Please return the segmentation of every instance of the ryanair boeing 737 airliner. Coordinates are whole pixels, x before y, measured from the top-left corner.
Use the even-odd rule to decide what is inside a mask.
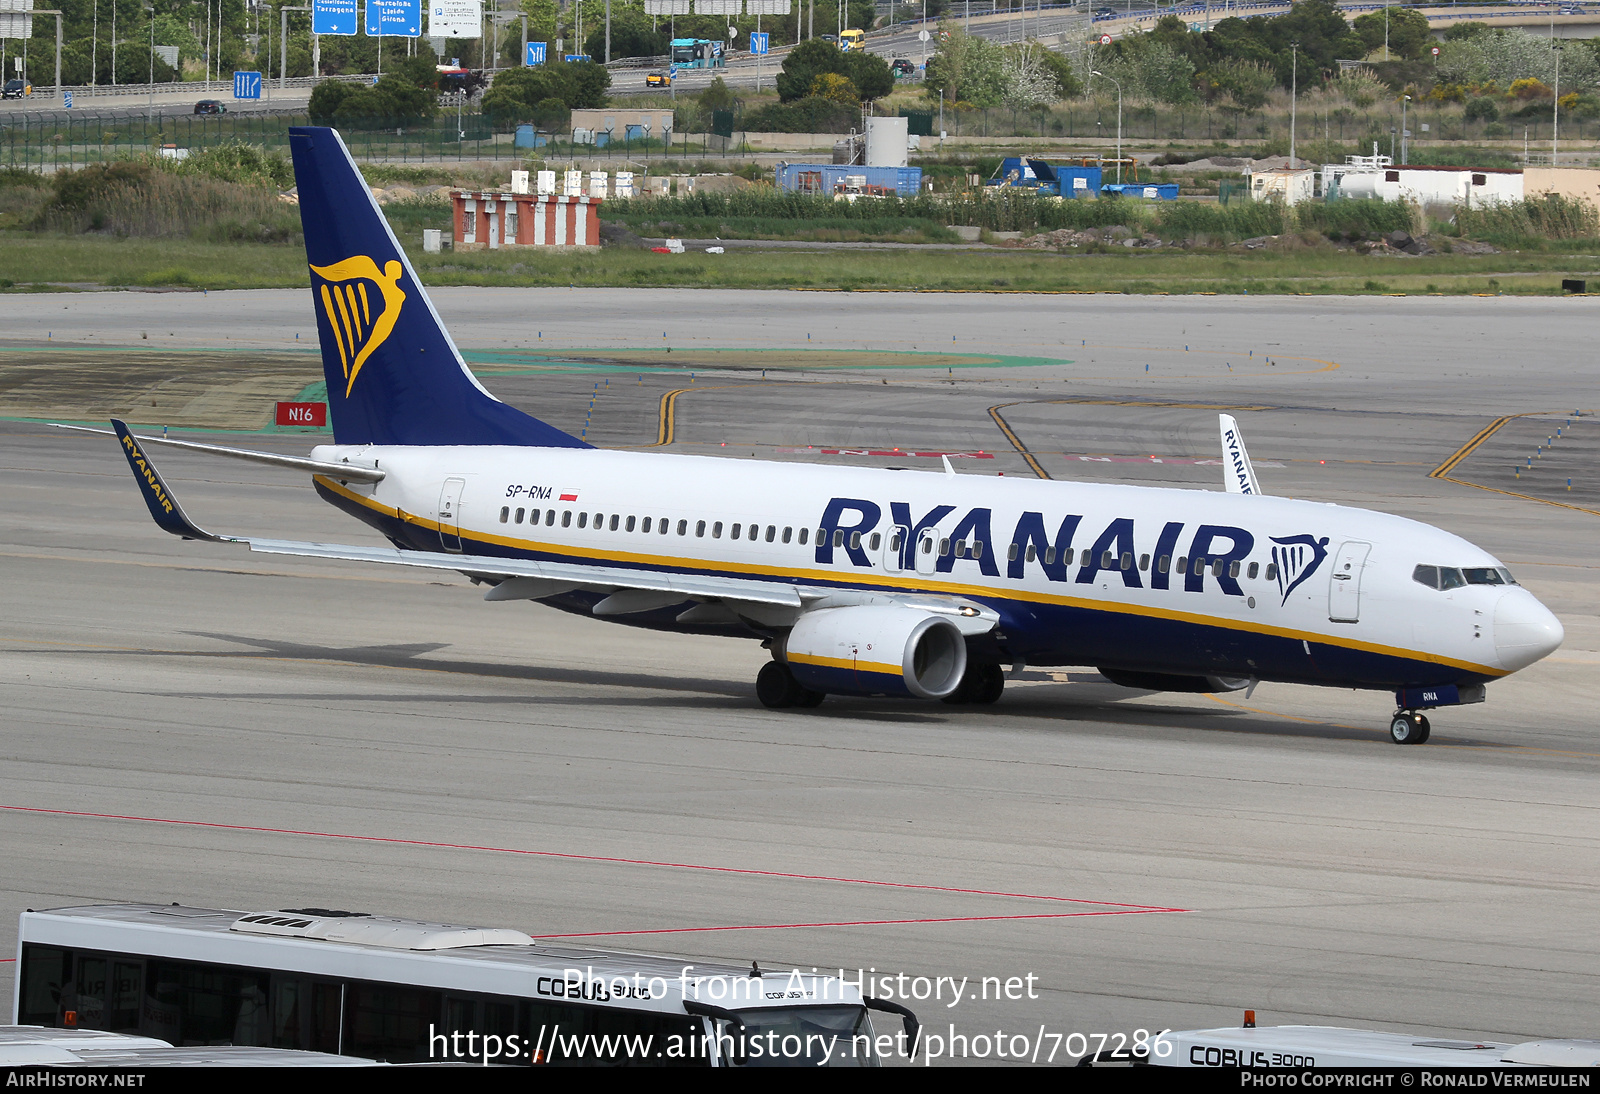
[[[1398,708],[1389,728],[1397,744],[1428,740],[1427,708],[1483,701],[1486,684],[1548,656],[1563,640],[1562,624],[1492,556],[1461,538],[1411,520],[1370,511],[1261,495],[1235,422],[1222,419],[1227,490],[1218,492],[982,477],[927,473],[599,450],[494,398],[469,372],[336,132],[322,127],[289,130],[335,440],[305,459],[133,436],[122,422],[113,423],[157,524],[182,537],[246,544],[254,551],[457,571],[488,587],[487,601],[528,601],[656,630],[728,635],[760,641],[773,655],[755,680],[758,700],[770,708],[815,706],[828,694],[911,696],[954,703],[992,703],[1002,695],[1005,666],[1093,666],[1115,684],[1195,693],[1249,688],[1261,680],[1392,691]],[[212,535],[189,520],[152,465],[145,446],[160,442],[307,471],[322,498],[384,534],[392,549]]]

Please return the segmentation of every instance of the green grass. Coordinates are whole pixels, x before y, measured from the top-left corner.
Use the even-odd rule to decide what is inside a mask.
[[[0,267],[15,284],[13,291],[26,290],[36,283],[79,283],[114,286],[225,288],[257,288],[309,285],[304,248],[296,244],[258,244],[62,235],[28,232],[0,232]]]
[[[1282,251],[1236,252],[1153,251],[1063,255],[1035,252],[839,251],[661,255],[646,251],[610,250],[585,254],[551,254],[530,250],[409,255],[426,285],[761,288],[768,289],[1178,293],[1325,294],[1440,293],[1558,294],[1562,277],[1600,277],[1600,255],[1522,252],[1483,256],[1439,255],[1418,258],[1366,257],[1321,246]],[[301,287],[308,284],[303,250],[298,245],[161,241],[0,231],[0,268],[13,284],[7,291],[32,291],[40,283],[203,288]]]

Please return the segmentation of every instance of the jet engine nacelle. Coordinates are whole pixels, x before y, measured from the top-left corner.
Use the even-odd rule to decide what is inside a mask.
[[[911,696],[938,700],[953,693],[963,678],[967,662],[966,642],[956,624],[944,616],[908,607],[867,605],[818,609],[801,615],[782,644],[781,657],[799,684],[813,691],[839,694]]]
[[[1096,670],[1108,680],[1121,686],[1147,690],[1198,693],[1223,693],[1246,689],[1251,683],[1250,677],[1202,676],[1192,676],[1103,668]]]

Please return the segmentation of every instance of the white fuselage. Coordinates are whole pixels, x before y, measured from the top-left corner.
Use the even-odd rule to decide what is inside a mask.
[[[1082,664],[1373,687],[1481,682],[1523,668],[1559,645],[1561,625],[1531,594],[1516,584],[1472,584],[1441,590],[1414,579],[1417,566],[1501,570],[1498,560],[1464,539],[1407,518],[1324,503],[1219,492],[751,461],[682,455],[553,448],[320,446],[315,458],[380,467],[388,476],[374,487],[317,481],[326,497],[414,548],[727,575],[849,594],[906,593],[965,598],[991,607],[1001,616],[996,638],[1005,658],[1037,664]]]

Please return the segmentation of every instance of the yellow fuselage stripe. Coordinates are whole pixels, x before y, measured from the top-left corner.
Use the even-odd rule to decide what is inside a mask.
[[[888,589],[1056,605],[1229,629],[1326,645],[1411,660],[1423,661],[1496,677],[1507,675],[1507,671],[1433,654],[1294,629],[1150,606],[1023,590],[1013,590],[948,581],[933,581],[926,575],[898,576],[880,573],[867,582],[849,573],[704,560],[699,558],[606,551],[511,538],[475,529],[461,533],[472,539],[517,550],[563,556],[587,563],[619,562],[675,570],[747,574],[786,582],[802,581],[864,589]],[[314,476],[317,483],[359,505],[426,530],[445,531],[441,523],[403,512],[361,496],[325,476]]]

